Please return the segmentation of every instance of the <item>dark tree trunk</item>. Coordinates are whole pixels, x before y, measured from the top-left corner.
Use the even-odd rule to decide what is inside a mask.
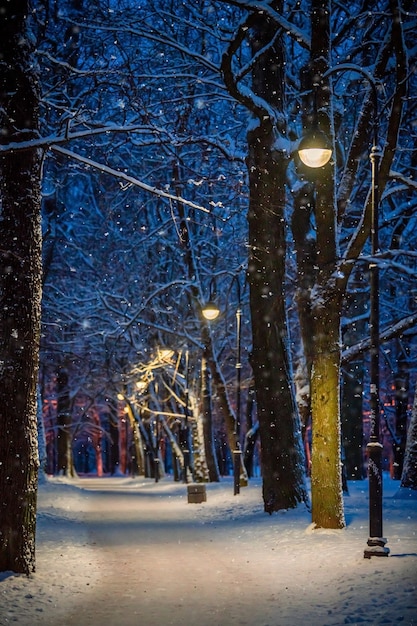
[[[286,251],[284,210],[285,204],[286,157],[279,153],[274,155],[273,150],[276,130],[274,120],[263,116],[257,128],[248,133],[248,164],[250,195],[250,205],[248,214],[250,253],[248,271],[253,340],[253,347],[251,360],[254,376],[262,453],[261,458],[263,482],[264,510],[269,513],[285,508],[292,508],[307,498],[305,487],[303,453],[298,416],[292,386],[287,343],[286,305],[284,292]],[[284,74],[285,62],[283,45],[280,37],[276,37],[276,26],[262,15],[254,17],[251,42],[253,54],[258,56],[254,66],[252,77],[254,91],[279,112],[284,110]],[[275,2],[275,9],[282,10],[282,2]],[[265,52],[259,53],[264,47],[270,45]]]
[[[363,362],[354,362],[348,363],[343,372],[341,407],[341,417],[342,435],[344,455],[344,469],[348,480],[362,480],[365,474],[364,470],[363,447],[363,421],[362,417],[363,407]]]
[[[35,537],[38,464],[36,407],[40,324],[41,279],[40,179],[41,175],[41,160],[38,151],[30,150],[5,152],[0,155],[1,216],[0,225],[0,371],[1,375],[0,396],[0,570],[29,574],[35,570]],[[0,144],[17,143],[37,136],[38,122],[38,86],[34,73],[26,27],[28,2],[21,0],[0,0],[0,125],[2,130]]]
[[[359,356],[355,359],[342,365],[341,405],[342,446],[344,451],[344,466],[347,480],[361,480],[367,475],[364,465],[363,442],[364,437],[363,424],[364,367],[363,357]],[[366,279],[360,272],[355,270],[351,279],[351,290],[345,294],[345,317],[355,321],[346,325],[343,332],[342,340],[344,346],[351,346],[358,342],[363,336],[367,334],[366,313],[368,302]]]
[[[399,360],[399,364],[400,370],[395,374],[395,439],[393,447],[394,465],[393,470],[393,477],[396,481],[401,479],[403,471],[405,451],[406,447],[407,431],[409,380],[409,373],[405,370],[407,362]]]
[[[261,456],[264,508],[269,513],[285,508],[292,508],[307,498],[305,488],[303,455],[298,418],[291,382],[287,345],[287,332],[286,307],[284,293],[285,263],[285,232],[283,214],[285,195],[283,186],[286,164],[274,161],[271,152],[273,137],[260,128],[250,134],[248,163],[250,187],[249,234],[250,246],[249,274],[253,345],[251,361],[255,384],[260,436],[262,452]]]
[[[296,381],[298,404],[298,408],[302,425],[304,439],[306,431],[311,420],[311,391],[310,386],[313,345],[313,337],[311,330],[313,323],[311,308],[310,294],[315,281],[316,251],[315,242],[311,236],[311,231],[313,220],[315,191],[312,182],[305,181],[303,185],[299,185],[293,193],[294,201],[294,208],[291,221],[291,228],[296,252],[297,270],[297,284],[295,294],[299,323],[299,330],[303,347],[303,353],[298,358],[296,373]],[[302,83],[302,88],[308,91],[308,87]],[[306,103],[306,110],[310,109]],[[304,77],[306,72],[302,72]]]

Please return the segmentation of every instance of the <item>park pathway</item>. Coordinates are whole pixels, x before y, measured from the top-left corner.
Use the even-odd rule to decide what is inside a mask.
[[[101,579],[90,597],[84,597],[82,605],[76,606],[65,620],[65,626],[181,626],[225,626],[229,624],[276,625],[280,594],[275,580],[266,574],[264,560],[251,555],[251,532],[230,519],[203,519],[199,517],[205,504],[187,504],[186,486],[181,484],[167,497],[161,484],[162,495],[158,495],[158,490],[123,492],[114,489],[114,479],[82,479],[82,489],[88,492],[88,506],[84,518],[90,545],[94,548]],[[290,626],[305,625],[304,618]]]
[[[85,478],[77,482],[82,494],[82,523],[97,575],[90,591],[76,598],[64,620],[57,620],[54,626],[307,626],[340,626],[344,624],[399,624],[417,626],[416,582],[417,534],[408,526],[413,505],[387,500],[387,517],[393,517],[390,533],[392,555],[387,559],[364,560],[363,553],[367,531],[364,485],[355,486],[355,495],[346,498],[349,529],[342,531],[312,531],[309,527],[309,513],[302,508],[269,516],[263,514],[259,483],[242,490],[239,496],[232,496],[232,484],[212,484],[207,486],[207,503],[188,505],[186,486],[168,480],[156,484],[148,480],[140,484],[114,478]],[[378,586],[378,595],[369,595],[374,584]],[[394,527],[400,534],[393,536]]]

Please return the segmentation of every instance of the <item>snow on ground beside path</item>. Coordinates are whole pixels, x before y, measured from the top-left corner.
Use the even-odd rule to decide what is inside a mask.
[[[263,513],[260,479],[253,480],[234,497],[232,479],[226,478],[220,483],[207,485],[207,503],[188,505],[186,486],[167,478],[157,484],[149,479],[89,477],[70,482],[64,479],[49,479],[39,491],[37,546],[37,573],[29,578],[8,573],[0,574],[0,625],[17,624],[21,626],[160,626],[339,626],[343,624],[417,625],[417,500],[415,491],[398,494],[398,483],[384,477],[384,531],[391,552],[388,558],[363,559],[368,533],[368,486],[366,481],[349,484],[350,495],[345,498],[347,528],[341,531],[312,530],[310,515],[304,506],[270,516]]]

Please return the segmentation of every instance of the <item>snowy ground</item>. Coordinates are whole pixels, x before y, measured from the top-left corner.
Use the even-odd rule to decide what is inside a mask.
[[[166,479],[156,484],[152,480],[123,478],[83,478],[69,484],[63,479],[50,479],[40,488],[36,575],[30,578],[0,573],[0,624],[75,626],[282,626],[338,626],[342,624],[417,625],[417,498],[397,495],[398,484],[385,477],[384,508],[384,530],[391,552],[388,558],[363,559],[368,531],[367,482],[349,483],[350,495],[344,500],[348,527],[342,531],[311,530],[309,514],[304,507],[270,516],[263,513],[260,480],[255,480],[237,496],[233,496],[232,479],[207,485],[207,503],[188,505],[185,485]]]

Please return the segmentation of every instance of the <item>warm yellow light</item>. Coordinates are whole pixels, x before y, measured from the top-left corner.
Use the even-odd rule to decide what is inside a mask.
[[[325,166],[330,160],[332,153],[331,146],[327,137],[323,132],[318,129],[314,129],[306,134],[301,140],[298,147],[298,154],[300,159],[307,167],[314,168],[319,168]]]
[[[136,382],[136,388],[137,388],[139,392],[143,391],[146,389],[147,385],[146,381],[142,380],[140,380]]]
[[[304,148],[306,149],[299,150],[298,153],[301,160],[306,166],[313,168],[317,168],[322,167],[328,163],[331,157],[332,151],[326,148]]]
[[[162,349],[158,349],[158,352],[159,360],[164,361],[168,361],[173,357],[174,353],[175,352],[171,349],[165,348],[160,348]]]
[[[123,401],[124,399],[124,398],[123,394],[119,393],[117,395],[118,400]]]
[[[202,313],[205,319],[209,320],[207,321],[212,321],[216,319],[219,315],[220,314],[220,310],[216,304],[212,301],[209,301],[202,309]]]

